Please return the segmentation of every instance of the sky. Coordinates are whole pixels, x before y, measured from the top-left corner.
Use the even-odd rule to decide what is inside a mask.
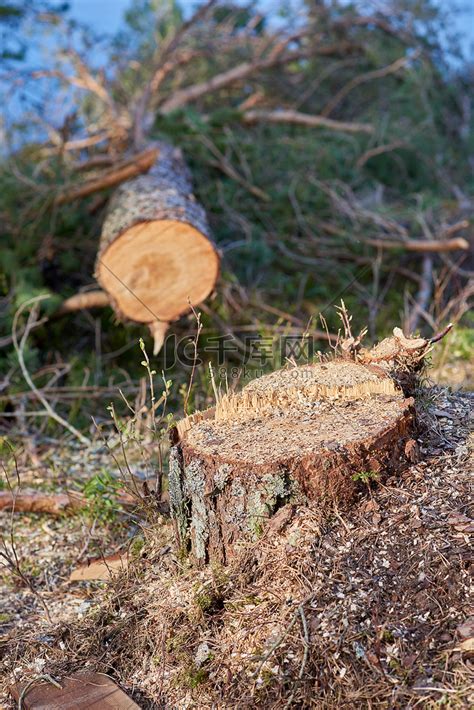
[[[130,3],[130,0],[69,0],[71,10],[70,15],[81,22],[90,24],[99,32],[113,33],[119,29],[124,11]]]
[[[71,8],[71,16],[78,20],[89,24],[98,32],[114,33],[120,26],[124,11],[130,4],[130,0],[69,0]],[[443,7],[464,5],[465,9],[457,16],[455,29],[463,35],[463,48],[466,56],[474,56],[474,0],[439,0]],[[196,0],[181,0],[182,7],[191,11],[196,5]],[[269,0],[264,0],[265,5]]]

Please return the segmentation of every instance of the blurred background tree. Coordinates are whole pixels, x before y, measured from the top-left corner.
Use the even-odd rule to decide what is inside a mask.
[[[186,4],[171,0],[133,0],[122,28],[113,38],[100,37],[69,19],[65,7],[3,3],[2,24],[18,33],[18,43],[4,51],[21,60],[28,44],[21,27],[28,9],[38,43],[43,22],[49,23],[40,66],[24,66],[8,79],[11,99],[23,92],[28,106],[13,110],[3,126],[7,142],[0,173],[2,240],[0,255],[3,333],[0,366],[4,379],[1,406],[11,412],[25,388],[10,341],[14,313],[28,298],[47,293],[41,313],[51,315],[63,300],[79,291],[94,288],[93,267],[108,191],[59,206],[55,198],[67,188],[80,185],[137,152],[151,139],[164,138],[182,148],[192,171],[197,196],[208,212],[214,236],[223,254],[223,272],[216,298],[203,306],[202,345],[211,337],[232,333],[238,345],[229,357],[236,366],[242,364],[244,335],[277,337],[282,331],[303,334],[322,312],[333,331],[338,327],[330,307],[343,296],[359,327],[367,323],[373,340],[397,324],[429,334],[451,321],[461,322],[455,337],[459,352],[469,352],[470,335],[467,311],[473,292],[472,230],[473,168],[473,71],[467,61],[461,61],[457,43],[446,36],[446,12],[429,0],[368,3],[329,1],[297,3],[278,13],[264,5],[205,1],[191,14]],[[135,393],[141,372],[135,346],[140,329],[119,327],[109,309],[56,318],[33,330],[24,349],[37,386],[55,388],[57,405],[84,424],[90,412],[92,390],[100,412],[120,381]],[[458,241],[454,251],[425,251],[420,243]],[[195,331],[194,319],[185,318],[174,327],[178,337]],[[170,355],[164,350],[154,368],[160,370]],[[178,382],[188,376],[181,367],[171,373]],[[205,398],[205,373],[199,385]]]

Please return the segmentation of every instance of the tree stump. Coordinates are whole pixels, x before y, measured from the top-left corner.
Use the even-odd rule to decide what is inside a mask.
[[[332,361],[280,370],[249,383],[240,394],[223,396],[214,409],[192,415],[178,424],[170,457],[169,480],[170,502],[178,544],[191,551],[197,563],[216,562],[226,564],[240,544],[257,539],[267,520],[283,506],[292,502],[318,501],[321,506],[350,501],[361,485],[357,480],[397,470],[406,465],[404,448],[414,429],[413,398],[406,399],[390,377],[380,367],[343,360]]]
[[[103,227],[96,265],[96,279],[109,295],[113,307],[120,319],[148,324],[155,340],[155,352],[160,347],[168,324],[205,299],[214,288],[219,272],[219,256],[210,238],[210,232],[205,212],[192,194],[191,176],[185,164],[180,150],[159,141],[157,161],[146,175],[141,175],[121,185],[113,195]]]

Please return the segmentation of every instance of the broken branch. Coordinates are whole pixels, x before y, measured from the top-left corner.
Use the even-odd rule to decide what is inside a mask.
[[[90,292],[79,293],[65,300],[54,315],[59,316],[78,311],[94,308],[102,308],[110,305],[110,298],[106,292],[101,290],[88,291]]]
[[[410,251],[425,253],[441,253],[458,250],[465,250],[469,249],[469,242],[463,238],[453,238],[446,240],[408,240],[402,241],[379,239],[371,239],[365,240],[367,244],[381,248],[401,248]]]
[[[55,203],[58,205],[66,204],[78,199],[88,196],[94,193],[117,185],[125,181],[144,173],[148,172],[158,157],[158,150],[155,148],[150,148],[137,155],[111,170],[104,173],[103,175],[64,192],[56,198]]]
[[[278,123],[287,123],[319,128],[326,128],[330,130],[355,133],[360,132],[369,133],[373,133],[373,127],[369,124],[350,122],[345,122],[331,119],[318,115],[311,115],[292,110],[285,110],[284,109],[271,111],[261,110],[256,110],[246,111],[243,115],[244,123],[251,124],[259,122]]]
[[[42,513],[57,516],[85,508],[89,502],[87,498],[82,494],[76,491],[71,491],[67,493],[53,494],[48,494],[35,492],[29,493],[16,493],[9,491],[0,491],[0,511],[10,511],[20,513]],[[117,498],[117,504],[124,506],[131,506],[136,503],[130,494],[122,493]]]

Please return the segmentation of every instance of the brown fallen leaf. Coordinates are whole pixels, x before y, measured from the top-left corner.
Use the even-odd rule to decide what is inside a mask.
[[[455,511],[449,515],[447,520],[448,524],[452,526],[458,532],[469,534],[474,533],[474,520],[463,514],[457,511]]]
[[[71,572],[69,579],[70,582],[77,581],[88,581],[95,580],[106,581],[110,579],[113,574],[125,570],[128,565],[128,555],[119,553],[109,556],[92,560],[89,564],[78,567]]]
[[[291,520],[294,515],[297,507],[293,504],[287,504],[280,509],[271,519],[266,527],[266,531],[268,535],[276,534],[282,531],[282,530]]]
[[[360,505],[360,507],[361,511],[365,513],[369,512],[378,511],[380,508],[380,506],[375,499],[369,499],[365,501]]]
[[[409,439],[406,443],[404,449],[406,458],[413,463],[417,463],[420,459],[420,449],[417,441],[413,439]]]
[[[470,616],[461,624],[456,629],[457,633],[461,639],[465,639],[474,638],[474,616]]]
[[[466,639],[460,643],[458,645],[454,650],[469,654],[474,653],[474,637],[473,637]]]
[[[27,710],[139,710],[139,706],[118,687],[112,679],[101,673],[79,672],[64,678],[58,683],[48,676],[42,676],[38,679],[11,687],[11,694],[18,703],[21,696],[21,706]]]

